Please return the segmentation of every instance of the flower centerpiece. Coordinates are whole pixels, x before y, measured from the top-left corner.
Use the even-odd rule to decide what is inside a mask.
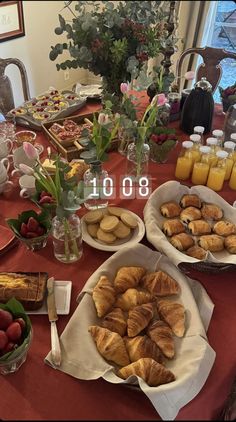
[[[236,103],[236,81],[234,84],[226,88],[221,88],[223,87],[219,86],[219,90],[223,107],[223,111],[226,112],[230,106]]]
[[[162,127],[160,126],[161,127],[157,127],[153,128],[152,133],[149,138],[150,152],[150,157],[153,162],[160,163],[165,163],[167,160],[170,152],[177,144],[177,139],[175,135],[175,131],[174,129]]]
[[[77,182],[75,177],[67,178],[67,175],[71,168],[67,162],[58,155],[53,159],[55,167],[55,175],[50,175],[38,159],[37,150],[31,143],[23,142],[23,148],[27,157],[31,159],[36,158],[36,164],[34,168],[29,167],[24,164],[20,164],[20,169],[23,173],[33,175],[36,180],[36,188],[38,187],[45,192],[45,194],[55,202],[56,210],[56,215],[52,219],[51,223],[55,257],[59,260],[67,263],[76,261],[82,256],[82,239],[80,221],[78,217],[75,213],[84,201],[83,196],[83,184]],[[49,219],[49,213],[47,213]]]
[[[127,2],[99,1],[78,1],[75,6],[75,10],[70,9],[70,2],[65,2],[72,15],[72,22],[66,21],[63,16],[59,14],[59,26],[54,30],[57,35],[65,34],[68,41],[57,44],[51,47],[49,58],[53,61],[66,50],[71,58],[56,64],[58,70],[82,68],[90,70],[96,75],[100,75],[103,79],[104,92],[120,96],[120,82],[125,81],[131,81],[137,77],[144,64],[152,57],[157,57],[165,46],[168,38],[168,13],[169,1],[164,2],[158,1],[131,1]]]

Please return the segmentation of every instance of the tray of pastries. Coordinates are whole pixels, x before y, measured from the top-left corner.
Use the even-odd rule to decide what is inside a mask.
[[[234,268],[236,261],[236,209],[233,207],[215,192],[204,186],[194,186],[190,188],[175,181],[171,181],[165,183],[155,190],[148,200],[144,210],[144,218],[148,240],[158,249],[171,258],[176,265],[185,262],[195,264],[195,268],[201,270],[213,270]]]
[[[79,94],[67,90],[61,91],[54,89],[49,90],[25,102],[18,107],[13,109],[8,112],[8,116],[14,116],[17,124],[36,130],[42,130],[42,123],[56,119],[66,117],[83,107],[86,102],[86,98],[79,97]]]

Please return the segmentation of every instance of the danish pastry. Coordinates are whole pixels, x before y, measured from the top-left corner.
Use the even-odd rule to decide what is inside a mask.
[[[171,236],[185,231],[185,227],[183,223],[180,220],[176,219],[169,219],[171,220],[166,220],[163,224],[162,229],[165,235],[167,236]]]
[[[198,242],[199,246],[206,250],[208,250],[212,252],[218,252],[223,250],[224,248],[224,238],[223,238],[218,235],[213,234],[211,235],[204,235],[199,238]]]
[[[171,202],[167,202],[161,205],[163,206],[160,207],[160,211],[163,216],[168,218],[172,218],[177,217],[180,215],[181,209],[180,205],[173,201]]]
[[[201,219],[201,211],[197,208],[190,206],[181,211],[180,215],[180,219],[185,223],[187,224],[194,220],[197,220]]]
[[[228,221],[222,221],[224,220],[220,221],[219,221],[214,224],[213,229],[214,233],[221,236],[227,236],[231,235],[236,234],[236,225]]]
[[[211,232],[211,228],[210,224],[206,221],[201,219],[202,220],[196,220],[192,221],[188,224],[188,228],[189,232],[193,235],[199,235],[210,234]]]
[[[194,240],[191,235],[190,235],[186,233],[180,233],[176,235],[175,235],[170,238],[170,242],[174,247],[180,251],[184,251],[194,245]]]
[[[223,216],[223,210],[218,206],[214,204],[208,204],[204,203],[201,209],[202,217],[205,219],[216,220],[221,220]]]
[[[205,259],[207,252],[206,250],[199,246],[195,245],[186,250],[187,255],[200,260]]]
[[[236,254],[236,235],[229,235],[231,236],[227,236],[224,241],[225,247],[229,253],[234,254]]]
[[[201,208],[201,201],[198,195],[194,194],[187,194],[183,195],[180,201],[180,206],[183,208],[189,207],[190,206],[198,208]]]

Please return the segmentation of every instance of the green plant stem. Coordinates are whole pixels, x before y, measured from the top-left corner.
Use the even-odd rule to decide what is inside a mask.
[[[64,227],[64,238],[65,248],[65,252],[66,260],[69,261],[70,257],[69,245],[68,232],[68,223],[66,218],[63,219]]]
[[[68,241],[68,251],[70,255],[69,244],[68,238],[71,242],[72,252],[74,253],[77,258],[79,254],[79,252],[76,240],[73,235],[70,225],[70,224],[67,218],[65,218],[64,221],[65,234],[66,232],[68,236],[67,243]]]

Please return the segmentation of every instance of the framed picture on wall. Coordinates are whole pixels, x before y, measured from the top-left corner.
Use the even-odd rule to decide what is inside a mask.
[[[0,42],[7,41],[15,38],[20,37],[25,35],[22,1],[1,1],[0,4]]]

